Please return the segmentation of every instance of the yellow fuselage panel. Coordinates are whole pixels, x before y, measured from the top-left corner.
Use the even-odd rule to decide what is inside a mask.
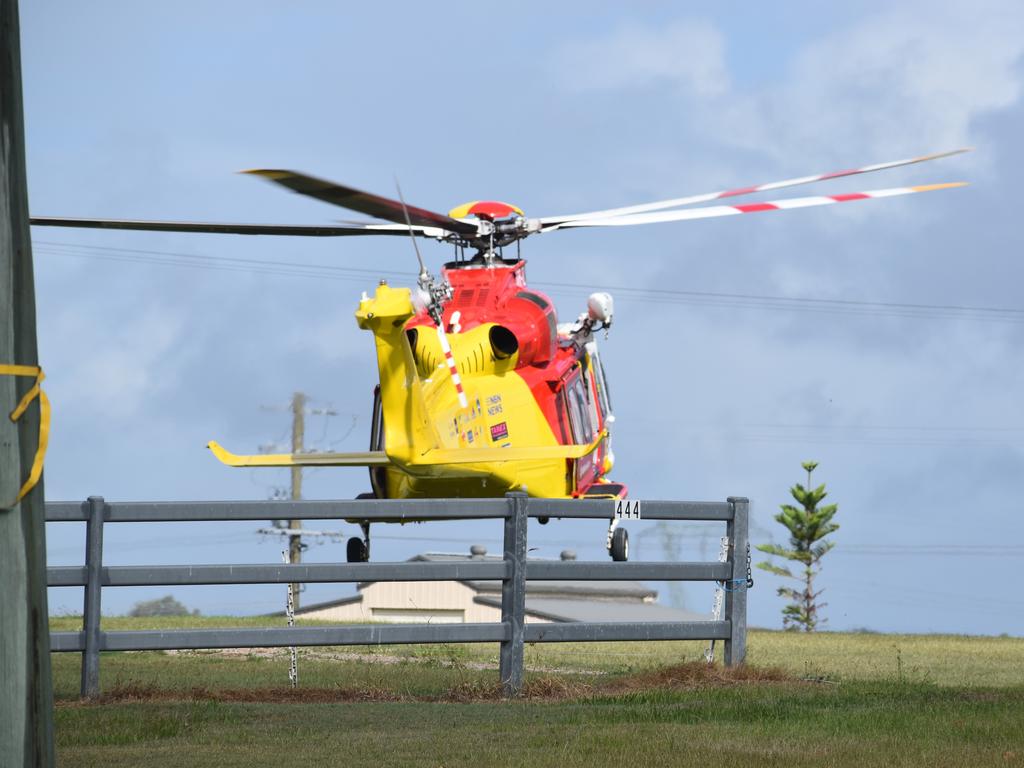
[[[374,332],[377,351],[386,452],[395,464],[385,470],[389,498],[452,496],[471,497],[499,496],[510,490],[522,489],[535,496],[556,497],[569,495],[571,475],[566,458],[449,464],[417,463],[433,449],[485,449],[557,446],[558,441],[526,382],[515,372],[516,358],[496,359],[487,336],[493,324],[481,324],[463,333],[448,333],[448,339],[469,405],[462,409],[434,325],[417,325],[414,350],[404,327],[415,312],[407,289],[392,289],[382,284],[374,298],[362,301],[356,315],[360,326]]]
[[[499,497],[512,490],[521,490],[533,496],[548,498],[567,497],[571,473],[567,468],[567,460],[469,464],[447,467],[429,467],[433,474],[422,476],[409,474],[404,468],[394,466],[386,468],[387,498],[482,498]]]

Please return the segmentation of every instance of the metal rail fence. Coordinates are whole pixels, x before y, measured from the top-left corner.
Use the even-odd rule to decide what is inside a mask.
[[[75,521],[87,523],[85,565],[47,568],[49,587],[85,586],[82,631],[50,633],[53,652],[82,652],[81,695],[88,698],[100,694],[100,651],[489,642],[500,643],[500,679],[507,696],[517,695],[523,685],[524,643],[657,640],[724,640],[726,665],[742,664],[746,651],[746,600],[749,500],[732,496],[725,502],[632,501],[534,499],[518,492],[499,499],[188,502],[110,502],[91,496],[85,503],[59,502],[46,504],[46,522]],[[501,580],[501,623],[425,624],[380,624],[279,628],[104,631],[100,628],[102,587],[384,581],[449,581],[454,580]],[[145,566],[103,566],[103,535],[105,523],[266,520],[271,519],[334,519],[372,521],[504,519],[503,561],[497,562],[375,562],[359,563]],[[725,522],[729,546],[726,562],[527,562],[527,519],[536,518],[636,519],[641,513],[644,519]],[[525,623],[526,580],[643,580],[720,582],[725,588],[725,613],[720,620],[689,622],[621,622]]]

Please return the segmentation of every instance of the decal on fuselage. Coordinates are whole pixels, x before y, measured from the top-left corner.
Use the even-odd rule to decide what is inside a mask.
[[[502,396],[500,394],[487,397],[487,412],[489,416],[495,416],[501,414],[503,411]]]

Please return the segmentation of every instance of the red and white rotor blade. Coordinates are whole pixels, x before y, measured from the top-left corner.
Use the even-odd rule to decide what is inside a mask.
[[[910,194],[965,186],[967,182],[956,182],[907,187],[902,187],[855,193],[784,199],[766,202],[735,205],[723,205],[691,209],[656,212],[604,218],[590,218],[563,222],[550,229],[588,227],[627,226],[729,216],[739,214],[812,207],[859,200],[894,197]]]
[[[567,216],[557,216],[540,218],[543,229],[549,229],[555,227],[544,226],[570,221],[580,221],[588,219],[605,219],[617,216],[624,216],[698,204],[720,199],[779,189],[822,181],[867,173],[924,162],[968,152],[972,148],[961,148],[953,150],[906,159],[870,165],[858,168],[796,178],[753,186],[744,187],[618,208]]]

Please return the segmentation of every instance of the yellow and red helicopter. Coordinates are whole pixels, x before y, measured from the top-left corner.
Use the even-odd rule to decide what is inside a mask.
[[[590,295],[586,312],[570,323],[559,324],[552,300],[527,285],[524,259],[504,257],[505,249],[531,235],[582,227],[609,227],[700,219],[896,196],[963,185],[959,183],[891,188],[866,192],[692,208],[687,206],[923,162],[967,151],[962,149],[846,170],[596,212],[528,219],[519,207],[496,201],[477,201],[457,207],[445,215],[397,201],[288,170],[248,170],[297,193],[386,221],[317,226],[270,225],[34,217],[33,225],[256,235],[338,236],[385,235],[435,239],[455,247],[455,259],[443,265],[439,278],[429,273],[416,246],[420,270],[416,290],[392,287],[382,280],[371,297],[364,292],[355,314],[359,327],[374,334],[380,382],[374,393],[369,452],[265,455],[237,455],[210,441],[209,448],[220,461],[234,467],[368,466],[373,498],[492,497],[519,490],[538,497],[626,498],[627,486],[609,478],[614,462],[610,432],[614,419],[607,381],[594,333],[611,327],[614,318],[613,299],[607,292]],[[612,521],[606,546],[614,560],[628,559],[628,534]],[[364,536],[349,540],[348,560],[369,559],[369,523],[353,521],[361,524]]]

